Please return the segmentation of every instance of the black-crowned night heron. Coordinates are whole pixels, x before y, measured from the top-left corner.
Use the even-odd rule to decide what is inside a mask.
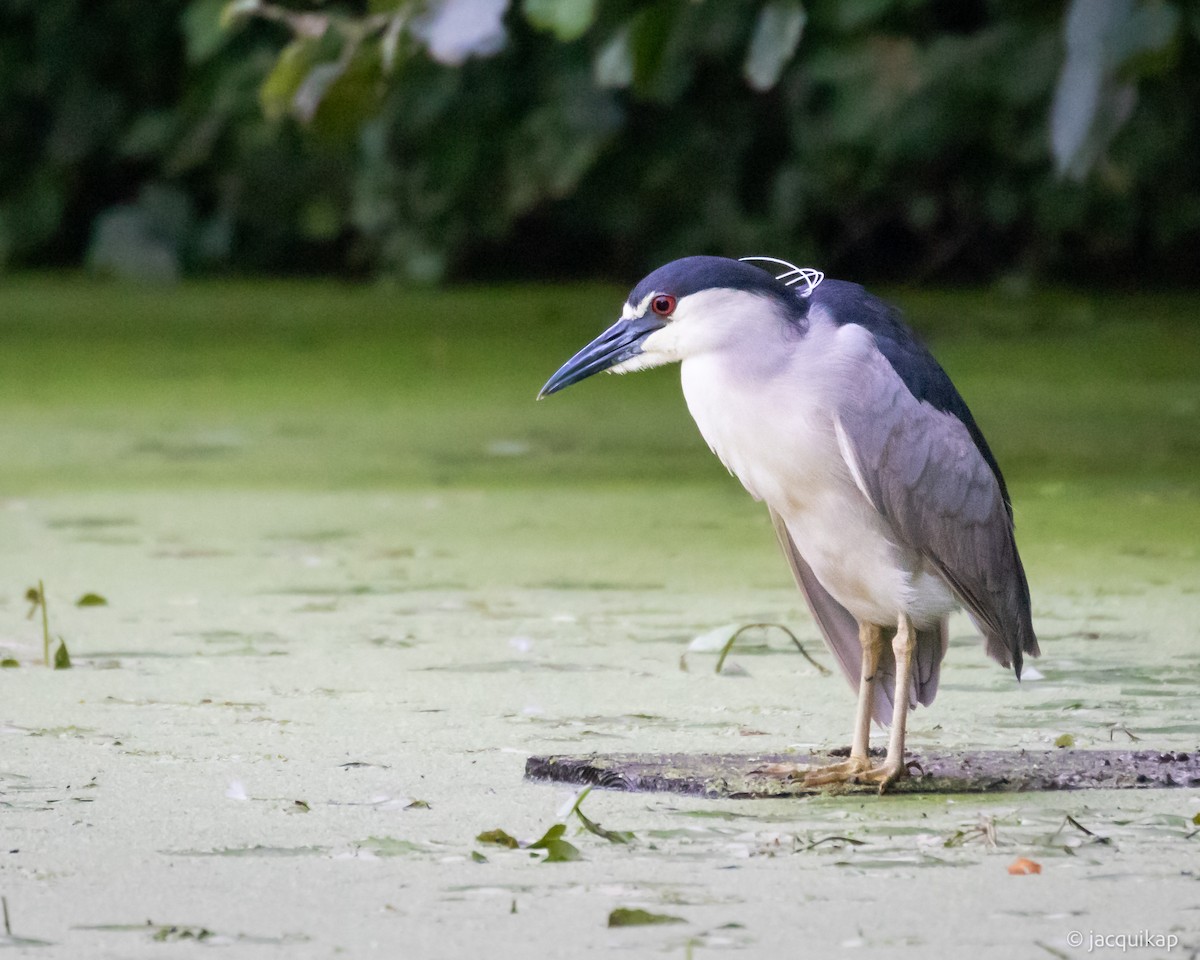
[[[905,325],[896,309],[855,285],[769,258],[749,258],[785,267],[778,276],[748,262],[701,255],[673,261],[650,274],[632,290],[617,322],[559,369],[538,395],[546,396],[601,371],[625,373],[679,361],[687,406],[709,446],[755,498],[766,502],[785,556],[828,645],[859,697],[850,759],[806,774],[811,786],[850,781],[878,783],[881,790],[906,773],[904,746],[907,709],[933,701],[948,640],[948,614],[961,603],[985,637],[987,654],[1020,676],[1024,654],[1038,655],[1028,587],[1014,538],[1010,500],[1000,469],[971,413],[944,370]],[[870,719],[892,727],[885,761],[872,766],[868,750]]]

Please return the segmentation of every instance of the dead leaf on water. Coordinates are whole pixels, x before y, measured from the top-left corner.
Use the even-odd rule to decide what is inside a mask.
[[[480,843],[504,847],[510,849],[515,849],[520,846],[519,841],[514,837],[501,829],[496,829],[486,831],[480,834],[476,837],[476,841]]]

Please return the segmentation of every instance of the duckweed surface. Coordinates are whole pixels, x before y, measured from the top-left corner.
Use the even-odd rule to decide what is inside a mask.
[[[844,745],[852,723],[853,695],[841,677],[821,675],[776,631],[736,648],[719,676],[714,653],[687,652],[691,639],[728,622],[784,622],[829,667],[761,512],[719,468],[693,433],[671,372],[586,384],[539,406],[531,398],[554,367],[605,322],[621,294],[602,288],[469,291],[439,295],[298,285],[207,285],[158,292],[36,278],[11,282],[0,295],[0,657],[18,664],[0,672],[0,883],[10,922],[0,941],[16,955],[150,958],[217,947],[242,956],[650,956],[1084,957],[1120,953],[1094,938],[1150,935],[1125,956],[1192,956],[1200,946],[1200,790],[724,801],[592,791],[581,807],[591,822],[633,837],[617,844],[569,819],[563,836],[581,856],[557,861],[531,847],[571,808],[567,789],[522,780],[526,756],[559,753],[779,753]],[[911,719],[913,748],[945,750],[1120,746],[1190,752],[1200,747],[1200,354],[1188,299],[1124,298],[1101,304],[1066,295],[1009,302],[968,292],[909,300],[1008,467],[1044,654],[1023,684],[985,658],[967,619],[957,617],[938,701]],[[50,630],[70,647],[71,669],[47,670],[25,592],[44,580]],[[618,910],[683,921],[611,927]],[[498,829],[519,841],[515,848],[476,839]],[[558,309],[566,295],[581,308],[568,322]],[[1041,873],[1009,873],[1024,858]],[[108,603],[76,606],[90,592]]]

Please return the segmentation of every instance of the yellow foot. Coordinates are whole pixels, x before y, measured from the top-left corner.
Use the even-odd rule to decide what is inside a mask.
[[[861,757],[852,757],[844,761],[808,770],[803,777],[804,786],[813,787],[860,782],[863,777],[869,776],[872,770],[869,759]]]
[[[852,757],[844,761],[815,768],[807,764],[785,763],[772,763],[759,768],[754,772],[783,779],[801,779],[805,787],[819,787],[850,784],[878,784],[881,795],[898,780],[908,775],[908,766],[902,762],[890,763],[886,760],[874,767],[869,759]]]
[[[903,761],[891,762],[885,761],[884,763],[870,769],[857,778],[857,782],[878,784],[878,792],[883,795],[891,785],[908,775],[907,765]]]

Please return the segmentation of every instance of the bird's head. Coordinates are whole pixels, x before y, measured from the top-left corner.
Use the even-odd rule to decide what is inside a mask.
[[[539,392],[539,399],[600,372],[625,373],[679,361],[730,345],[759,325],[780,325],[803,318],[805,305],[801,297],[819,283],[821,274],[778,261],[771,261],[791,269],[778,276],[748,262],[712,256],[693,256],[674,261],[653,271],[633,288],[622,310],[621,318],[563,365]],[[805,281],[799,288],[791,286],[799,281]]]

